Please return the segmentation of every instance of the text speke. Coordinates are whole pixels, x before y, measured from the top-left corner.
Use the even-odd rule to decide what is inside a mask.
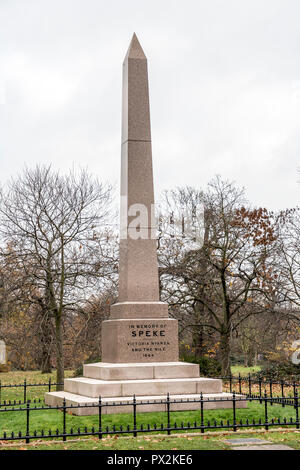
[[[131,336],[134,337],[164,337],[165,335],[165,330],[132,330],[131,332]]]

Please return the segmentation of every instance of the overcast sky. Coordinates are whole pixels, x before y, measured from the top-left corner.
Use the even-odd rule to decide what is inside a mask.
[[[216,173],[245,187],[248,198],[253,204],[278,209],[299,204],[300,187],[298,174],[300,146],[300,2],[295,0],[11,0],[0,0],[0,180],[4,182],[23,168],[24,164],[51,163],[55,169],[68,170],[71,166],[87,168],[102,180],[119,185],[121,124],[121,85],[122,63],[134,30],[148,58],[154,170],[156,198],[163,189],[186,185],[203,188]]]

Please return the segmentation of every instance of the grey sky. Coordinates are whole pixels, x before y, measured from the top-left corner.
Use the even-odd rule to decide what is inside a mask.
[[[188,184],[203,188],[216,173],[245,187],[249,200],[254,204],[276,209],[299,204],[300,187],[298,174],[300,143],[300,2],[296,0],[181,0],[0,0],[0,138],[1,182],[21,170],[25,164],[50,163],[64,171],[71,167],[87,167],[101,179],[118,184],[120,167],[121,91],[122,63],[134,30],[148,58],[156,198],[162,189]]]

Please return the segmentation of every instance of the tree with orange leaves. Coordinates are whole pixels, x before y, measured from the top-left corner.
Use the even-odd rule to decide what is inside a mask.
[[[274,261],[276,255],[277,225],[277,217],[263,208],[251,209],[244,197],[244,192],[233,184],[216,177],[209,185],[208,190],[202,196],[204,207],[204,220],[205,232],[203,246],[190,248],[190,241],[185,237],[169,238],[162,233],[160,255],[162,293],[175,306],[181,305],[182,321],[186,327],[201,332],[205,328],[219,337],[220,344],[219,348],[223,376],[230,373],[231,335],[245,319],[273,309],[277,301],[277,276]],[[170,198],[174,208],[177,198]]]

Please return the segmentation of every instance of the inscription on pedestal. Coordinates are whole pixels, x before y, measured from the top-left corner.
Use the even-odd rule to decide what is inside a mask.
[[[169,341],[166,340],[166,333],[167,323],[154,323],[144,322],[142,323],[133,323],[129,325],[129,335],[132,340],[127,343],[133,353],[140,353],[143,358],[150,358],[154,359],[157,353],[165,353],[170,345]]]
[[[103,329],[102,342],[103,362],[151,362],[178,361],[177,321],[172,319],[166,319],[162,320],[158,319],[138,319],[140,320],[131,319],[129,320],[112,320],[104,321],[102,325]]]

